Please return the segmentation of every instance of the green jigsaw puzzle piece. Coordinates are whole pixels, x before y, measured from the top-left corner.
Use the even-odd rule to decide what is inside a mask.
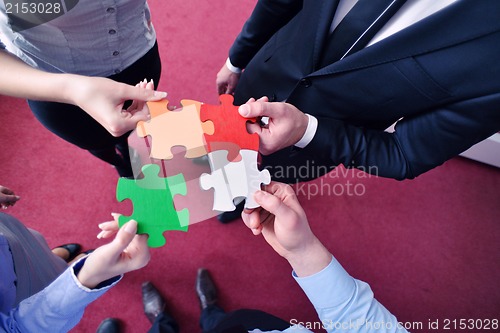
[[[148,247],[162,247],[166,242],[163,232],[171,230],[187,231],[189,222],[189,212],[186,208],[180,211],[175,210],[173,199],[175,195],[186,195],[187,191],[185,180],[183,175],[179,174],[165,178],[158,176],[160,169],[158,165],[153,164],[149,164],[142,167],[143,179],[134,179],[120,178],[117,185],[116,196],[118,201],[122,201],[129,198],[132,202],[134,208],[132,216],[120,216],[118,221],[120,227],[132,219],[136,220],[138,224],[137,234],[149,234],[148,243]]]

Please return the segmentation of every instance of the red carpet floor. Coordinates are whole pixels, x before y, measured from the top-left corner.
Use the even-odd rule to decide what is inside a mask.
[[[353,276],[370,283],[377,298],[403,322],[423,325],[424,329],[413,332],[429,332],[428,323],[438,320],[440,329],[434,332],[443,332],[445,320],[464,319],[499,319],[500,307],[500,204],[500,170],[458,157],[412,181],[397,182],[339,168],[332,174],[297,190],[315,232]],[[228,310],[246,307],[262,309],[285,319],[316,320],[315,311],[290,276],[290,268],[261,239],[252,235],[240,221],[224,225],[212,219],[192,226],[188,232],[171,232],[167,234],[167,246],[153,250],[150,264],[140,271],[128,274],[121,283],[88,308],[83,319],[73,332],[94,332],[101,320],[107,317],[119,317],[127,323],[126,332],[145,332],[150,326],[142,310],[140,287],[142,281],[151,280],[167,298],[169,308],[180,324],[182,332],[198,332],[199,309],[193,286],[197,268],[202,266],[210,269],[220,290],[221,305]],[[44,234],[50,245],[78,241],[88,248],[94,248],[105,242],[96,239],[98,223],[109,219],[111,212],[124,212],[130,207],[115,200],[116,172],[111,167],[49,133],[36,121],[23,101],[0,96],[0,184],[10,187],[23,198],[8,212]],[[256,1],[239,1],[237,7],[231,1],[152,0],[151,5],[164,67],[160,88],[169,92],[171,102],[177,104],[180,99],[187,98],[213,103],[217,101],[215,90],[215,75],[226,59],[228,48]]]

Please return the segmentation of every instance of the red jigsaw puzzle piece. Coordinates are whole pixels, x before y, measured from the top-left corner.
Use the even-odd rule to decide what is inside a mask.
[[[246,128],[247,121],[256,122],[256,118],[249,119],[241,116],[238,112],[238,106],[233,105],[234,97],[228,94],[219,95],[220,105],[216,105],[202,104],[200,113],[201,121],[212,121],[214,125],[215,130],[213,134],[205,134],[205,138],[207,146],[207,151],[211,152],[219,150],[228,150],[228,161],[236,161],[240,157],[239,150],[244,149],[258,151],[259,145],[259,138],[257,134],[249,134]]]

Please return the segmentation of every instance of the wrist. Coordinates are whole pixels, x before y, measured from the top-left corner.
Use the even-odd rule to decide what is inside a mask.
[[[229,57],[228,57],[226,61],[226,65],[227,67],[232,73],[239,74],[242,72],[242,69],[237,67],[232,64]]]
[[[79,97],[78,93],[81,89],[82,83],[81,79],[84,77],[77,75],[63,73],[65,74],[54,74],[56,82],[56,87],[58,87],[60,92],[58,102],[79,106]]]
[[[102,277],[100,278],[96,277],[96,275],[84,268],[88,256],[84,257],[70,267],[73,271],[73,278],[79,287],[83,288],[87,291],[101,290],[104,288],[108,288],[116,284],[120,280],[122,279],[123,275],[117,275],[110,278],[106,278]]]
[[[304,277],[316,274],[321,271],[330,264],[332,255],[316,237],[313,242],[305,248],[291,252],[286,258],[298,277]]]
[[[94,289],[102,281],[97,278],[97,280],[95,274],[92,274],[92,272],[89,272],[87,268],[84,264],[76,274],[76,277],[81,284],[85,287],[89,289]]]
[[[315,117],[308,114],[303,114],[307,118],[300,128],[301,129],[300,133],[302,133],[302,134],[301,138],[293,145],[299,148],[304,148],[311,142],[315,135],[317,130],[318,125],[318,121]]]

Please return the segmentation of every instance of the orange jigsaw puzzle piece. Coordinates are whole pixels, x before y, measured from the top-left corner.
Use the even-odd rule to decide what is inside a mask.
[[[173,146],[183,146],[186,150],[186,158],[196,158],[207,154],[207,150],[205,146],[204,134],[214,134],[214,124],[209,121],[201,123],[200,118],[201,103],[193,100],[181,100],[182,108],[174,110],[168,110],[168,100],[163,100],[158,102],[147,102],[151,115],[151,119],[146,122],[139,122],[137,125],[137,136],[142,137],[151,136],[152,140],[150,157],[158,159],[170,159],[174,156],[171,150]]]
[[[170,100],[164,99],[159,101],[148,102],[146,103],[149,109],[149,113],[151,118],[153,118],[169,111],[168,107],[169,101]]]

